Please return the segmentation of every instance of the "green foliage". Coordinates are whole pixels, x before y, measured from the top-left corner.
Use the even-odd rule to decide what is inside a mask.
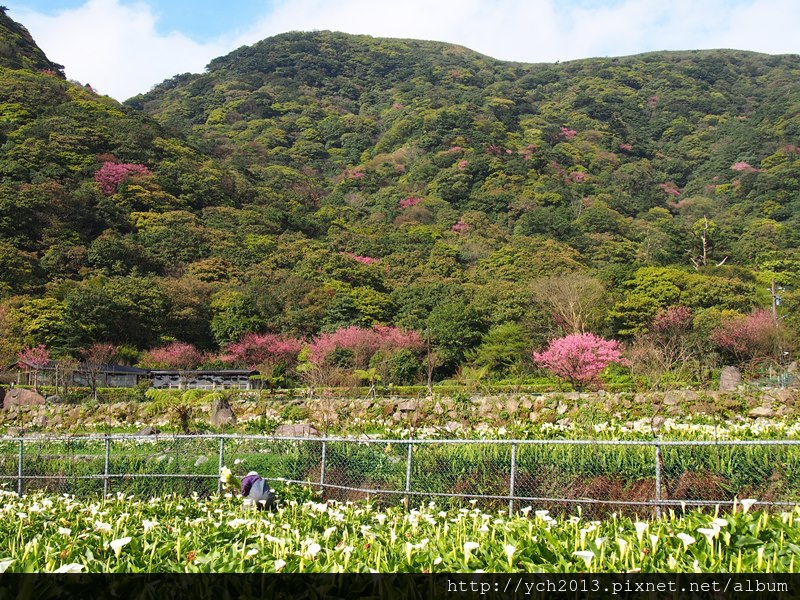
[[[412,351],[405,349],[400,349],[389,357],[386,361],[386,382],[395,385],[411,385],[419,380],[422,370],[422,364]]]
[[[496,376],[502,377],[512,372],[519,372],[525,364],[529,362],[531,350],[531,337],[524,327],[516,323],[505,323],[491,327],[483,337],[480,345],[467,356],[476,367],[487,369]]]
[[[630,338],[645,331],[660,309],[680,304],[701,315],[770,306],[757,272],[773,274],[785,288],[788,307],[797,284],[800,201],[798,197],[800,58],[733,51],[674,52],[546,65],[509,64],[445,44],[320,32],[283,34],[214,60],[203,74],[177,76],[123,105],[65,80],[21,26],[1,14],[0,27],[0,354],[11,357],[21,343],[43,343],[63,354],[95,341],[128,344],[140,351],[176,339],[216,353],[245,333],[267,331],[305,337],[351,325],[393,324],[429,333],[436,378],[448,377],[468,361],[497,378],[524,375],[523,347],[542,344],[568,325],[550,300],[528,283],[577,271],[605,285],[605,323],[594,313],[579,328]],[[94,176],[102,165],[116,162],[142,165],[153,175],[126,178],[113,190],[102,190]],[[414,382],[421,374],[410,356],[392,356],[379,367],[385,382]]]

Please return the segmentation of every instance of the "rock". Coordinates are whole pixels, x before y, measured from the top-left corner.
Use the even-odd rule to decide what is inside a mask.
[[[454,432],[459,430],[462,429],[462,424],[458,422],[452,421],[450,421],[446,423],[445,428],[448,432]]]
[[[56,395],[46,396],[46,403],[49,404],[60,404],[61,400],[60,396]]]
[[[791,390],[783,388],[779,388],[772,391],[769,395],[776,400],[784,404],[791,404],[794,398],[794,394]]]
[[[43,428],[47,428],[49,424],[49,420],[47,416],[43,415],[38,415],[32,419],[32,425],[36,427]]]
[[[697,402],[700,396],[696,391],[692,390],[684,390],[683,395],[684,400],[688,402]]]
[[[5,408],[24,406],[42,405],[46,405],[46,399],[41,395],[31,390],[20,388],[14,388],[7,391],[4,400],[3,404]]]
[[[312,426],[308,424],[285,424],[278,427],[273,434],[276,437],[304,437],[319,436],[322,434]]]
[[[237,419],[228,400],[225,398],[218,398],[212,401],[211,410],[210,422],[212,426],[217,427],[233,426],[237,424]]]
[[[735,391],[741,382],[741,373],[739,369],[733,366],[727,366],[722,369],[720,380],[720,385],[719,387],[720,391]]]
[[[767,417],[774,417],[774,412],[771,407],[765,406],[759,406],[761,407],[756,407],[748,411],[748,416],[752,418]]]
[[[433,410],[435,414],[440,415],[444,414],[445,410],[441,403],[437,402],[435,405]]]
[[[417,410],[417,405],[416,401],[412,400],[411,401],[401,402],[397,404],[397,411],[404,412],[409,412]]]
[[[567,427],[571,425],[572,421],[569,417],[565,417],[556,421],[556,424],[563,427]]]
[[[20,428],[14,427],[9,427],[7,430],[6,435],[10,437],[20,437],[21,433],[21,432]]]
[[[158,435],[159,430],[151,426],[145,426],[134,435],[142,436]]]
[[[527,398],[523,400],[521,404],[522,408],[526,410],[530,410],[533,406],[533,403]]]
[[[568,405],[562,402],[559,402],[556,410],[559,415],[563,415],[564,414],[568,411]]]
[[[679,404],[679,399],[676,393],[672,391],[667,391],[664,395],[663,401],[665,405],[670,406],[674,406]]]
[[[197,459],[194,464],[194,466],[199,466],[209,461],[209,457],[202,455],[197,458]]]

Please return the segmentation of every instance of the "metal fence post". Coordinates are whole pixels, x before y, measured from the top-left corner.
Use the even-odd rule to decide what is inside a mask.
[[[407,510],[410,504],[410,494],[409,496],[411,481],[412,459],[412,445],[409,441],[408,446],[406,471],[405,488],[406,495],[404,501]]]
[[[511,448],[511,467],[510,472],[509,495],[509,516],[512,516],[513,512],[515,491],[516,467],[516,461],[517,447],[516,443],[512,443]]]
[[[320,490],[320,494],[324,494],[324,485],[326,466],[327,442],[323,439],[321,450],[321,457],[320,478],[319,482]]]
[[[218,473],[221,474],[224,463],[224,442],[225,438],[221,435],[219,439],[218,464]],[[221,496],[222,490],[222,483],[221,478],[218,477],[217,484],[218,488],[216,493]]]
[[[658,438],[655,443],[655,491],[656,511],[655,509],[656,518],[661,518],[662,512],[660,503],[661,499],[661,481],[662,461],[660,440]]]
[[[108,493],[109,481],[110,448],[110,438],[107,433],[105,436],[105,450],[104,471],[103,496],[106,497]]]
[[[22,497],[23,485],[23,477],[24,443],[22,437],[19,438],[18,453],[18,473],[17,490],[18,496]]]

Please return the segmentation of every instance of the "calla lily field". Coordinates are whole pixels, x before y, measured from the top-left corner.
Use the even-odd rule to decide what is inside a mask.
[[[399,506],[383,508],[364,502],[320,502],[309,488],[287,486],[281,490],[275,511],[257,511],[245,508],[232,493],[206,498],[169,495],[145,500],[120,494],[93,501],[36,493],[23,497],[5,491],[0,499],[0,572],[576,572],[793,572],[800,563],[800,507],[782,512],[758,511],[755,499],[743,499],[727,510],[669,511],[659,519],[648,520],[612,515],[602,521],[587,519],[579,513],[556,517],[528,505],[510,516],[507,511],[485,512],[474,501],[471,507],[443,510],[432,502],[408,509]]]

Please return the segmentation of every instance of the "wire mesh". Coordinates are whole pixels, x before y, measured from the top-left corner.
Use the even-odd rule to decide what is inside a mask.
[[[301,483],[318,484],[322,442],[314,439],[287,439],[253,436],[226,438],[224,444],[224,465],[231,469],[237,477],[241,477],[253,470],[274,483],[282,480]]]
[[[407,444],[371,440],[369,441],[326,441],[326,455],[324,479],[325,497],[341,501],[369,499],[379,504],[395,503],[405,490],[405,482],[407,467]]]
[[[484,507],[520,510],[527,506],[553,513],[575,513],[579,506],[585,516],[600,517],[616,511],[643,517],[657,515],[659,509],[732,503],[734,499],[755,498],[764,506],[784,506],[800,502],[800,441],[704,442],[525,440],[392,440],[216,435],[109,436],[12,438],[0,438],[0,487],[25,494],[38,490],[84,496],[119,493],[147,497],[171,493],[208,496],[219,492],[219,467],[228,466],[239,478],[254,470],[280,488],[281,482],[303,483],[323,492],[323,498],[343,501],[369,499],[380,504],[436,502],[440,507],[459,507],[477,498]]]
[[[662,449],[662,477],[664,481],[664,492],[662,498],[673,504],[682,503],[732,502],[736,498],[752,498],[763,502],[795,504],[800,501],[800,446],[792,444],[742,445],[715,444],[692,446],[668,446]]]
[[[537,510],[548,510],[554,513],[568,512],[573,514],[579,505],[587,517],[599,517],[612,512],[637,512],[642,514],[653,510],[643,505],[655,498],[655,463],[653,446],[640,445],[588,444],[559,444],[543,442],[539,444],[524,444],[518,447],[516,465],[515,494],[521,498],[520,504],[536,505]]]
[[[111,439],[109,444],[108,493],[121,493],[127,495],[156,496],[172,493],[187,495],[195,493],[204,497],[217,492],[219,475],[218,452],[218,440],[204,437],[196,438],[180,436],[152,436]]]

